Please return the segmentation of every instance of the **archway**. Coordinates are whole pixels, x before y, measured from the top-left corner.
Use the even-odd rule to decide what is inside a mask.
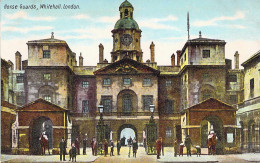
[[[121,126],[120,126],[117,133],[118,133],[117,137],[118,139],[116,140],[121,140],[122,142],[122,138],[125,137],[126,139],[125,138],[125,143],[127,143],[127,139],[129,139],[131,135],[132,140],[133,139],[135,138],[138,142],[138,134],[137,130],[135,126],[130,124],[125,124]]]
[[[31,137],[30,146],[30,150],[32,154],[41,154],[41,150],[40,141],[39,139],[42,133],[45,131],[45,133],[47,136],[48,137],[49,149],[52,149],[53,147],[53,124],[51,120],[47,117],[40,117],[38,118],[33,120],[31,127]]]
[[[117,104],[118,112],[122,112],[124,114],[122,115],[131,114],[132,112],[136,112],[138,107],[138,102],[136,93],[134,91],[127,89],[120,91],[117,97]]]
[[[201,147],[203,148],[207,148],[207,143],[208,135],[210,131],[214,131],[215,132],[217,137],[216,154],[221,154],[223,151],[223,123],[221,119],[219,117],[215,116],[207,116],[201,121],[200,125],[201,131]]]

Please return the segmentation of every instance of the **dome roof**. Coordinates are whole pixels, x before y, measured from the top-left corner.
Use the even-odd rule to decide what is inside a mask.
[[[120,5],[119,9],[123,7],[129,7],[133,8],[132,4],[126,0]]]
[[[138,29],[139,31],[139,27],[136,21],[133,19],[125,17],[126,18],[119,19],[116,23],[114,27],[114,29]]]

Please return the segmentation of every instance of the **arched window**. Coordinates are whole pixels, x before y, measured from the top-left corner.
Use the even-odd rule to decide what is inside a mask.
[[[128,15],[128,9],[125,9],[125,17],[129,16]]]
[[[130,94],[127,94],[123,95],[123,112],[126,113],[130,113],[132,110],[132,96]]]

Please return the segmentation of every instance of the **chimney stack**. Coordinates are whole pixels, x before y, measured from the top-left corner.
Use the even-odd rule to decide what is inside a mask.
[[[83,66],[83,59],[85,58],[82,57],[82,53],[80,53],[79,60],[79,66],[83,67],[81,66]]]
[[[21,60],[22,56],[18,50],[15,54],[15,58],[16,70],[21,70]]]
[[[104,49],[104,47],[100,42],[99,49],[99,63],[103,63],[104,57],[103,53]]]
[[[154,50],[155,44],[152,42],[150,46],[151,58],[151,63],[154,63],[155,61],[155,57]]]
[[[239,69],[239,54],[237,50],[234,56],[235,62],[235,69]]]
[[[173,53],[171,57],[171,63],[172,67],[175,67],[175,54]]]
[[[180,60],[181,50],[178,50],[176,51],[177,55],[177,66],[180,66]]]

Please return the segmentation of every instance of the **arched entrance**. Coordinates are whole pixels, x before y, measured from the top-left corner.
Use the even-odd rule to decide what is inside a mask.
[[[203,148],[207,148],[207,142],[208,136],[210,131],[214,131],[215,132],[217,137],[216,154],[221,154],[223,151],[223,123],[221,119],[219,117],[215,116],[207,116],[201,121],[200,125],[201,129],[201,147]]]
[[[52,149],[53,147],[53,124],[51,120],[47,117],[40,117],[38,118],[33,120],[31,127],[31,137],[30,146],[30,150],[32,154],[41,154],[41,150],[40,141],[39,139],[41,135],[44,131],[48,138],[49,149]]]
[[[117,133],[118,133],[117,137],[118,139],[116,140],[120,140],[124,137],[126,138],[125,141],[125,143],[127,143],[127,139],[129,139],[131,135],[132,140],[133,139],[135,138],[138,142],[138,134],[137,130],[135,126],[130,124],[125,124],[121,126],[120,126]]]

